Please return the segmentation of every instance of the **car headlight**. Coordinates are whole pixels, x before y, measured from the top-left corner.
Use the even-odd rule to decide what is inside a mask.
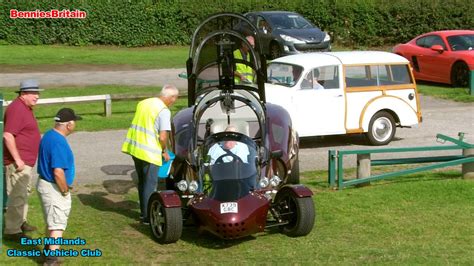
[[[261,188],[266,188],[269,184],[269,179],[266,177],[264,177],[260,179],[259,184]]]
[[[198,183],[197,182],[193,180],[193,182],[192,180],[189,184],[189,188],[187,189],[191,192],[193,192],[197,191],[198,187]]]
[[[177,183],[177,187],[180,191],[184,192],[188,188],[188,184],[187,184],[186,180],[182,180]]]
[[[278,176],[274,175],[276,176],[273,176],[270,180],[270,184],[272,187],[276,187],[280,184],[281,180]]]
[[[326,42],[331,40],[331,39],[330,35],[326,32],[325,33],[324,31],[325,35],[323,42]]]
[[[281,34],[280,33],[280,37],[284,40],[288,42],[297,43],[303,43],[305,42],[298,39],[287,35]]]

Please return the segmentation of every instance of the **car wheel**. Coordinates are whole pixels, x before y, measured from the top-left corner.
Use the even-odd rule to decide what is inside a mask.
[[[385,111],[380,111],[373,116],[370,122],[368,131],[366,134],[370,144],[378,146],[381,145],[385,145],[389,143],[393,138],[395,134],[396,130],[395,122],[393,116],[389,113]]]
[[[467,65],[463,62],[458,62],[452,67],[451,76],[451,82],[453,86],[458,87],[467,87],[469,82],[469,69]]]
[[[281,50],[278,44],[274,42],[270,46],[270,57],[271,59],[275,59],[281,57],[281,54],[282,56]]]
[[[174,207],[172,208],[167,208],[162,205],[160,198],[158,194],[154,194],[150,199],[149,204],[149,208],[148,212],[150,217],[150,228],[154,238],[160,243],[164,244],[177,242],[181,236],[183,224],[182,219],[182,215],[181,208]]]
[[[300,182],[300,178],[299,163],[299,159],[297,154],[294,162],[292,167],[291,172],[288,179],[288,183],[293,184],[299,184]]]
[[[288,223],[279,227],[282,231],[282,232],[291,237],[304,236],[310,233],[314,225],[315,217],[316,215],[313,201],[311,197],[298,198],[290,189],[285,189],[276,194],[275,201],[276,209],[277,209],[283,221]]]

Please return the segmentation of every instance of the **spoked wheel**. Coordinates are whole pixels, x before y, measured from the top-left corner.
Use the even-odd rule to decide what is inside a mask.
[[[372,145],[386,145],[392,140],[394,136],[396,131],[396,127],[395,122],[393,116],[389,113],[384,111],[380,111],[373,116],[370,122],[369,127],[367,134],[367,138]]]
[[[465,63],[461,62],[457,62],[453,67],[451,73],[451,82],[453,86],[460,87],[467,87],[469,82],[469,69],[468,67]]]
[[[290,190],[283,190],[278,193],[275,198],[275,204],[278,211],[282,219],[289,223],[280,227],[283,233],[289,236],[293,237],[304,236],[310,233],[314,225],[315,217],[315,210],[313,201],[311,197],[307,197],[299,198]]]
[[[181,208],[177,207],[169,208],[164,207],[159,199],[159,195],[155,194],[150,198],[149,205],[150,227],[152,233],[157,242],[164,244],[177,242],[181,236],[183,224]]]

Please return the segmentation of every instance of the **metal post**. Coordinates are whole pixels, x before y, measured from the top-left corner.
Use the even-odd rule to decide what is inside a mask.
[[[470,77],[470,95],[473,96],[474,96],[474,69],[472,72],[471,70]]]
[[[343,169],[343,154],[338,152],[337,155],[337,172],[338,188],[339,190],[343,188],[344,186],[343,182],[344,182],[343,178],[344,174]]]
[[[357,179],[361,179],[370,177],[371,175],[371,158],[370,153],[366,153],[368,154],[357,154]],[[359,187],[370,185],[370,182],[365,182],[367,183],[363,183],[356,185]]]

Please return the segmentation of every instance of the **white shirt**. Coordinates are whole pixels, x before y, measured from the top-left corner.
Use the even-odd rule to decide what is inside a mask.
[[[248,163],[248,159],[249,151],[248,146],[240,142],[236,142],[236,145],[232,148],[229,151],[240,158],[244,163]],[[226,154],[227,154],[225,150],[222,148],[220,143],[216,143],[209,149],[208,154],[211,158],[210,164],[213,165],[217,159]],[[232,162],[234,158],[230,155],[222,157],[222,161],[225,163]]]

